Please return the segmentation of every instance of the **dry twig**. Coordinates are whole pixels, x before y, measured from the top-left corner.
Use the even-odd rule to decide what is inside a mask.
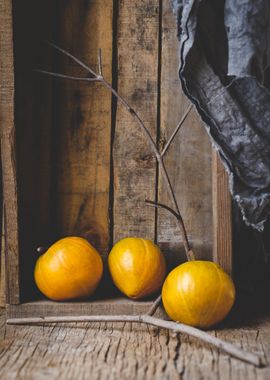
[[[171,136],[167,142],[161,153],[162,158],[166,153],[172,142],[183,124],[187,117],[193,106],[192,102],[188,107],[178,124],[173,132]]]
[[[212,345],[234,357],[247,362],[256,366],[262,366],[265,364],[261,356],[245,351],[202,330],[183,324],[152,317],[161,302],[161,295],[159,295],[147,313],[142,315],[111,315],[113,316],[100,315],[94,316],[54,317],[20,318],[8,319],[6,323],[19,325],[24,324],[54,323],[69,322],[132,322],[143,323],[178,332],[185,333],[207,343]],[[135,120],[144,134],[152,150],[161,169],[161,173],[164,177],[166,186],[172,202],[174,209],[166,205],[156,202],[146,200],[147,203],[155,207],[161,207],[172,213],[177,219],[181,232],[186,255],[188,260],[194,260],[194,256],[191,250],[185,227],[176,198],[163,158],[168,149],[191,109],[192,105],[188,107],[182,118],[169,139],[162,152],[160,153],[150,133],[138,114],[118,92],[107,82],[103,76],[102,63],[102,56],[100,48],[98,55],[98,73],[74,56],[56,45],[50,43],[51,46],[68,57],[90,73],[91,77],[77,77],[41,70],[36,70],[41,73],[63,79],[90,82],[101,82],[116,97],[120,104],[122,104]]]
[[[59,317],[41,317],[8,319],[6,323],[16,325],[48,323],[61,323],[84,322],[130,322],[141,323],[167,329],[179,333],[184,333],[189,335],[216,347],[220,350],[236,358],[259,367],[261,367],[265,365],[263,358],[256,354],[245,351],[228,342],[222,340],[206,332],[190,326],[174,322],[152,317],[152,316],[144,314],[145,315],[115,315],[107,316],[109,315],[85,316],[77,316],[71,317],[67,316]]]
[[[142,120],[137,113],[128,103],[104,78],[102,72],[102,58],[101,49],[99,49],[98,60],[99,73],[96,72],[84,63],[70,53],[54,44],[48,43],[54,48],[68,57],[91,74],[92,78],[86,77],[75,77],[42,70],[37,70],[41,73],[64,79],[76,80],[76,81],[99,82],[111,91],[111,92],[133,117],[144,134],[154,154],[161,169],[161,172],[164,178],[168,193],[174,206],[177,217],[178,224],[182,235],[183,243],[186,255],[188,260],[192,260],[195,258],[190,255],[190,247],[185,226],[180,211],[179,207],[171,182],[165,165],[163,160],[163,156],[186,118],[192,106],[190,106],[179,123],[165,147],[162,154],[160,153],[154,140]]]

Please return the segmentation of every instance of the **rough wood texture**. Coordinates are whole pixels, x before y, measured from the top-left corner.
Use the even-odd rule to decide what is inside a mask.
[[[3,208],[3,199],[2,178],[2,171],[1,154],[0,156],[0,161],[1,165],[0,170],[0,229],[1,233],[0,250],[0,307],[4,307],[5,305],[5,257],[4,248],[5,246],[4,241],[5,243],[4,236],[4,226],[3,219],[4,215]]]
[[[3,313],[0,319],[0,377],[4,380],[10,380],[19,378],[23,380],[40,379],[89,379],[93,380],[108,379],[144,379],[187,379],[197,380],[201,379],[244,380],[268,380],[270,376],[270,367],[258,369],[227,356],[182,334],[177,335],[166,331],[131,323],[86,323],[51,325],[44,325],[32,327],[20,326],[5,326]],[[243,323],[241,329],[229,328],[211,332],[216,336],[224,338],[246,349],[265,355],[269,363],[270,355],[270,321],[268,317],[260,322]]]
[[[57,112],[58,124],[56,128],[56,142],[57,150],[54,157],[56,163],[54,177],[54,190],[57,194],[55,201],[57,238],[67,235],[78,235],[88,238],[103,255],[107,253],[109,238],[108,216],[109,204],[110,158],[111,116],[111,93],[98,83],[89,84],[67,81],[61,81],[58,96],[59,108]],[[97,0],[91,1],[87,0],[82,2],[66,1],[60,12],[60,27],[59,45],[77,56],[92,67],[97,67],[98,59],[98,49],[102,47],[104,76],[110,81],[112,76],[112,20],[113,0],[101,1]],[[58,65],[57,71],[74,75],[82,74],[82,70],[70,60],[62,57]]]
[[[176,196],[185,221],[189,239],[197,259],[211,259],[213,238],[212,228],[211,151],[209,139],[195,110],[192,109],[165,156],[165,163],[168,169]],[[181,90],[177,67],[179,63],[179,53],[175,17],[171,10],[171,0],[164,0],[162,8],[162,39],[161,70],[161,87],[160,94],[161,98],[160,115],[160,137],[161,145],[165,144],[190,103]],[[162,210],[159,214],[157,232],[158,241],[162,248],[169,253],[174,263],[184,259],[183,250],[179,228],[176,224],[173,216]],[[163,178],[159,175],[159,199],[161,203],[169,204],[169,198],[165,188]]]
[[[0,307],[5,307],[6,303],[6,283],[5,285],[6,279],[5,259],[5,241],[4,222],[4,212],[2,215],[2,223],[1,225],[2,229],[1,242],[0,265]]]
[[[8,274],[7,279],[7,301],[15,304],[19,302],[19,248],[18,225],[17,191],[15,158],[14,115],[14,77],[13,54],[13,28],[11,0],[2,0],[0,3],[0,114],[1,136],[1,153],[2,159],[3,181],[4,205],[6,220],[6,226],[9,232],[6,241],[6,252],[8,252],[7,269]]]
[[[159,15],[159,0],[141,1],[131,2],[127,0],[120,0],[119,4],[118,27],[118,92],[128,100],[130,104],[138,113],[154,138],[156,134],[157,99],[158,93],[158,55]],[[138,236],[155,239],[155,209],[146,206],[144,202],[146,198],[154,199],[156,190],[156,161],[142,133],[136,124],[122,107],[118,105],[116,120],[116,124],[113,153],[114,179],[114,242],[126,236]]]
[[[92,315],[96,315],[100,314],[105,315],[117,315],[124,314],[128,315],[139,314],[147,312],[152,304],[152,301],[134,301],[121,297],[116,298],[91,300],[91,302],[64,302],[58,303],[47,300],[34,302],[25,303],[20,305],[7,305],[7,314],[9,318],[31,317],[34,316],[38,317],[41,316],[51,316]],[[159,308],[156,315],[165,317],[163,309]]]
[[[213,150],[212,160],[213,184],[212,183],[213,197],[213,259],[221,265],[228,273],[232,274],[233,265],[232,260],[232,211],[231,196],[229,192],[228,176],[221,162],[218,154]]]

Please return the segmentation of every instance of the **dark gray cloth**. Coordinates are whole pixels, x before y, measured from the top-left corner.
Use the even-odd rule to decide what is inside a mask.
[[[214,145],[219,152],[229,175],[231,191],[234,199],[240,207],[244,219],[247,224],[261,231],[270,212],[270,72],[269,68],[270,58],[270,0],[172,0],[174,10],[177,14],[180,45],[180,68],[179,73],[183,88],[186,94],[196,106]]]

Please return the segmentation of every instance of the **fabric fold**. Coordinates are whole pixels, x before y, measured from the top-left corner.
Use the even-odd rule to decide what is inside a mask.
[[[178,22],[178,33],[180,45],[180,67],[179,74],[184,92],[195,105],[198,112],[202,119],[213,144],[218,151],[229,175],[231,193],[240,208],[246,224],[262,232],[270,211],[270,78],[269,72],[270,52],[270,1],[256,0],[241,0],[236,2],[232,0],[172,0],[173,6]]]

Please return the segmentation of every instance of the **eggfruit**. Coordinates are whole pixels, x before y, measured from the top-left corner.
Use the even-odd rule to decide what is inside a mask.
[[[235,288],[232,280],[229,275],[225,273],[223,269],[215,263],[208,261],[199,261],[196,260],[187,262],[178,266],[169,273],[163,285],[162,292],[162,299],[165,310],[171,319],[175,321],[202,328],[207,328],[221,322],[227,315],[233,306],[235,299]]]
[[[109,270],[114,283],[118,289],[130,298],[137,299],[148,296],[160,289],[163,283],[166,273],[166,265],[164,257],[158,246],[149,240],[131,237],[123,239],[116,243],[109,254],[108,261]]]
[[[60,301],[87,297],[93,294],[101,279],[103,271],[103,265],[101,257],[95,248],[85,239],[78,237],[66,237],[56,242],[37,260],[34,272],[34,278],[37,286],[42,293],[47,297],[53,300]]]

